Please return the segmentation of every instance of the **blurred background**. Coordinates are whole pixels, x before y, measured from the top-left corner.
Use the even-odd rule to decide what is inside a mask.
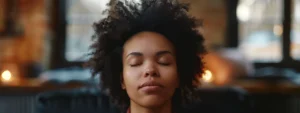
[[[203,82],[199,86],[199,94],[202,101],[188,106],[195,112],[222,113],[300,113],[300,0],[180,0],[181,2],[190,3],[190,15],[203,20],[202,25],[196,28],[205,38],[205,46],[209,53],[202,56],[205,63],[205,73],[199,79]],[[89,58],[89,46],[93,42],[91,38],[94,32],[92,27],[93,23],[107,16],[102,12],[110,7],[106,5],[110,0],[0,0],[0,113],[103,113],[118,112],[110,102],[105,92],[100,92],[97,85],[99,76],[92,77],[89,70],[84,64]]]

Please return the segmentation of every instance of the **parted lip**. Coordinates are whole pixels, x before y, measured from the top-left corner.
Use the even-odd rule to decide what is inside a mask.
[[[154,81],[149,81],[145,82],[140,85],[139,85],[138,89],[140,89],[147,86],[154,86],[165,87],[163,85],[158,82]]]

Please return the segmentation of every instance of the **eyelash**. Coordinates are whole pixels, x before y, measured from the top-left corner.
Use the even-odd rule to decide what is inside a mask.
[[[140,63],[136,63],[138,64],[130,64],[130,67],[135,67],[140,65]]]
[[[169,63],[164,63],[158,62],[158,64],[165,66],[169,66],[171,64]],[[130,67],[136,67],[142,64],[130,64]]]
[[[132,63],[134,64],[129,64],[130,67],[136,67],[142,64],[143,63]]]
[[[169,63],[164,63],[158,62],[159,64],[165,66],[169,66],[171,64]]]

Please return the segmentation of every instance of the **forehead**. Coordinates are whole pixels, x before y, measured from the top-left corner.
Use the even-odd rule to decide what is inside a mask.
[[[158,33],[145,31],[146,32],[141,32],[134,35],[128,40],[126,42],[124,45],[124,52],[153,52],[157,51],[166,50],[171,52],[175,52],[173,45],[166,37]]]

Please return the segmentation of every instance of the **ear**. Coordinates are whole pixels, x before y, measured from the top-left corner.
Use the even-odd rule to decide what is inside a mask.
[[[126,88],[124,83],[123,74],[121,73],[120,75],[120,79],[121,87],[124,91]]]

